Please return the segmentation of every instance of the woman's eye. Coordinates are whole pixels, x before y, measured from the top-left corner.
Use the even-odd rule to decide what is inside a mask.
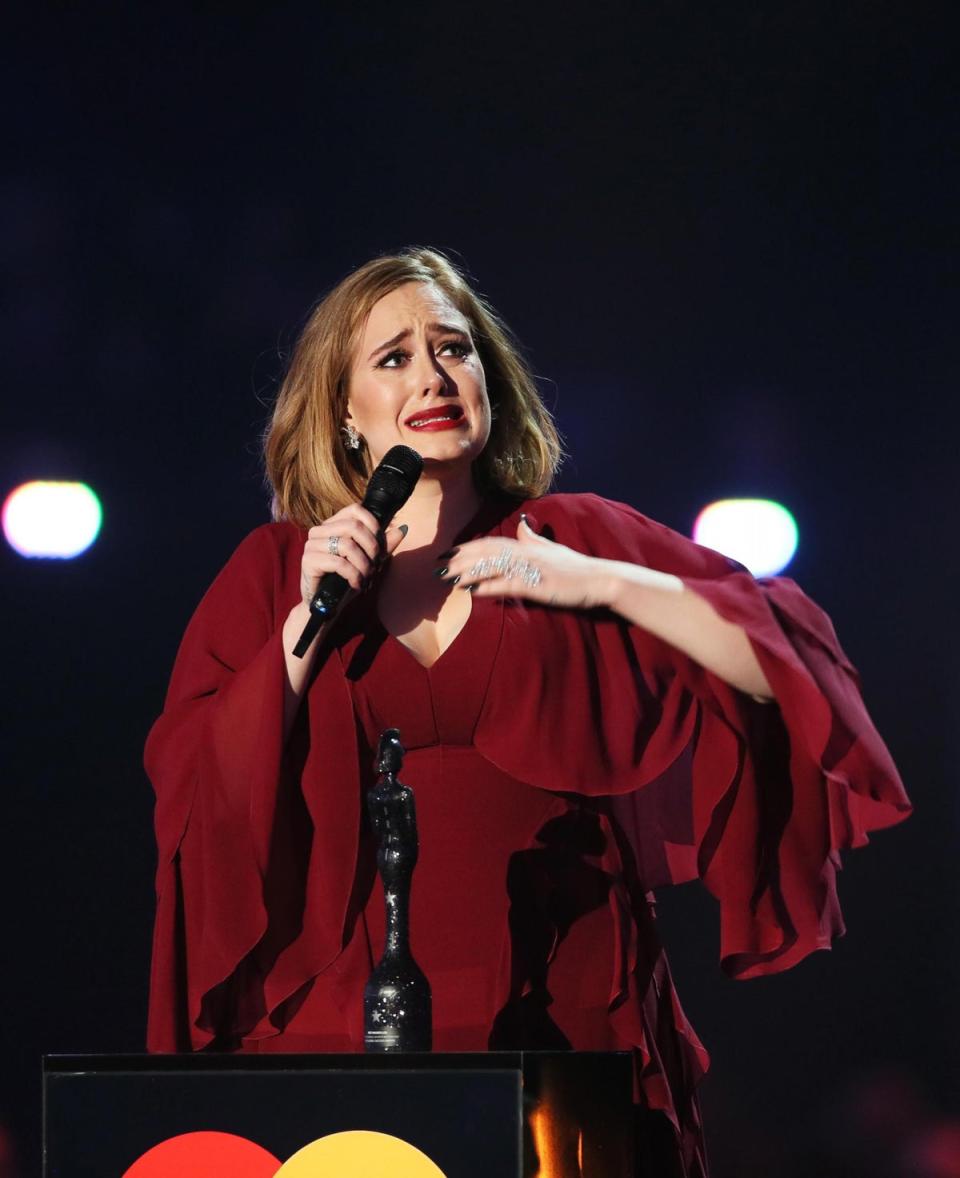
[[[437,354],[453,356],[462,359],[471,353],[472,349],[471,345],[461,341],[446,341],[438,347]],[[382,357],[376,366],[380,368],[397,368],[410,359],[410,353],[401,349],[397,349]]]
[[[388,368],[393,368],[397,367],[407,358],[405,353],[399,349],[389,353],[380,360],[377,367]]]

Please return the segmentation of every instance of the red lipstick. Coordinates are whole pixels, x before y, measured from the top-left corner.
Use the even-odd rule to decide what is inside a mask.
[[[456,405],[440,405],[414,414],[407,418],[404,423],[407,427],[419,432],[436,432],[442,430],[457,428],[464,423],[463,409]]]

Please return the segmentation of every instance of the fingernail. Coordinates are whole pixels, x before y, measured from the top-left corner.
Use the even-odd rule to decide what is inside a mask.
[[[436,557],[437,561],[447,561],[456,555],[459,551],[459,546],[444,552]]]
[[[433,570],[433,575],[438,578],[443,578],[447,574],[448,570],[448,566],[444,566]]]
[[[404,538],[408,534],[409,528],[407,524],[402,524],[398,526],[401,533]]]
[[[461,575],[458,575],[453,578],[451,582],[451,586],[455,586],[458,585],[461,579]]]
[[[472,592],[476,587],[477,583],[472,583],[468,584],[463,584],[459,585],[460,589],[465,591]]]

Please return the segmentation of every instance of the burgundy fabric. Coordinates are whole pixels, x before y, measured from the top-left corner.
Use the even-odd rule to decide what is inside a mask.
[[[303,534],[290,524],[265,525],[247,537],[201,602],[181,644],[163,715],[151,731],[145,762],[157,792],[158,898],[148,1035],[150,1050],[355,1050],[362,1045],[360,994],[382,931],[381,903],[360,803],[379,729],[398,725],[409,751],[404,777],[416,792],[423,848],[414,888],[414,949],[434,984],[437,1047],[454,1050],[517,1045],[636,1050],[639,1098],[673,1122],[686,1175],[705,1173],[694,1088],[708,1061],[677,1000],[655,929],[649,889],[699,876],[720,903],[722,967],[736,977],[785,969],[844,930],[834,889],[840,851],[906,816],[910,807],[891,760],[863,708],[857,679],[825,615],[788,580],[757,581],[733,563],[620,505],[592,496],[555,495],[523,505],[489,503],[463,535],[514,534],[523,509],[536,529],[573,548],[674,573],[748,634],[777,698],[775,705],[754,702],[657,639],[607,613],[555,610],[510,600],[476,599],[466,628],[429,673],[381,628],[370,596],[349,606],[315,675],[286,751],[282,743],[283,658],[279,629],[297,599]]]

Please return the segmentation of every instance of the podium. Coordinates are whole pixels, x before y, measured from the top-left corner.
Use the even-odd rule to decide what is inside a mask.
[[[634,1119],[631,1056],[627,1053],[492,1052],[486,1053],[283,1055],[50,1056],[44,1059],[44,1176],[50,1178],[318,1178],[596,1178],[623,1178],[634,1173]]]

